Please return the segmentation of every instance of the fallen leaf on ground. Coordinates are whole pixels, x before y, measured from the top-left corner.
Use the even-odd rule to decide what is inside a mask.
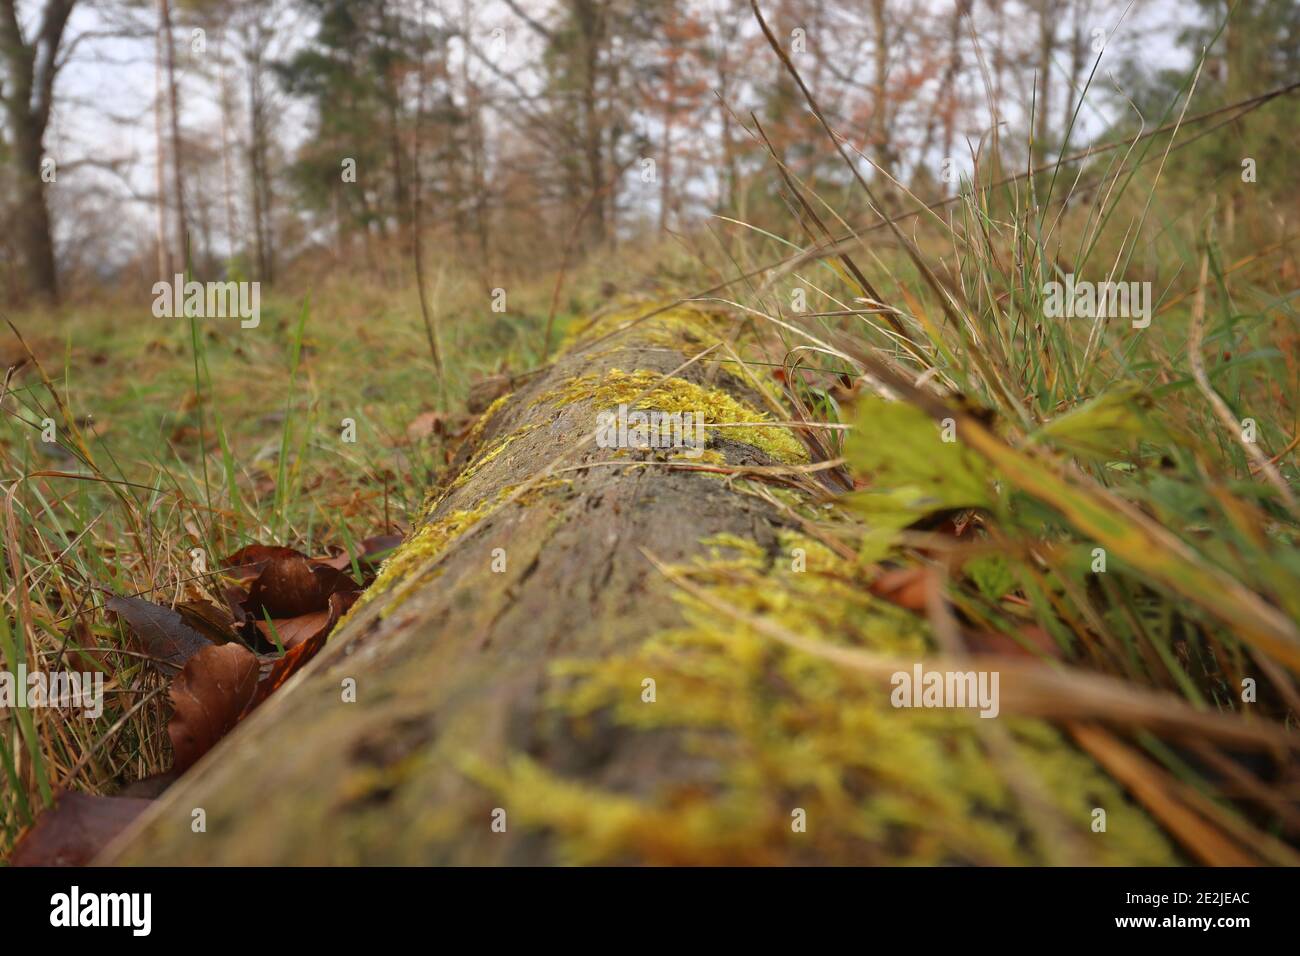
[[[382,561],[382,556],[399,546],[404,539],[400,534],[386,534],[370,537],[361,542],[361,548],[356,560],[363,570],[375,567]],[[337,570],[344,571],[351,567],[351,555],[346,552],[324,558],[313,558],[315,562],[329,566]]]
[[[330,619],[329,609],[289,618],[256,621],[256,626],[268,643],[275,645],[277,636],[281,646],[287,651],[312,638],[325,629]]]
[[[243,583],[256,579],[271,560],[296,556],[303,557],[302,553],[292,548],[271,545],[253,544],[245,547],[225,559],[222,564],[228,575]]]
[[[106,600],[105,607],[125,620],[154,664],[164,673],[169,675],[177,673],[195,653],[212,646],[212,641],[186,622],[178,611],[136,597],[112,595]]]
[[[244,717],[282,685],[321,649],[338,621],[355,602],[359,595],[354,592],[333,594],[329,600],[328,622],[320,630],[279,657],[270,661],[270,667],[264,667],[264,673],[254,696],[245,708]]]
[[[417,416],[407,425],[406,434],[408,439],[415,441],[428,437],[433,434],[442,434],[448,417],[446,413],[433,411],[428,411]]]
[[[234,621],[237,626],[245,624],[250,618],[245,606],[249,596],[248,590],[240,585],[231,585],[222,589],[222,596],[225,601]]]
[[[194,763],[242,719],[307,663],[323,646],[330,632],[359,596],[358,591],[329,594],[326,610],[275,623],[287,652],[277,657],[260,657],[239,644],[214,645],[194,657],[173,682],[170,695],[175,709],[168,730],[175,757],[174,772],[182,772]]]
[[[175,710],[167,728],[175,758],[174,770],[180,772],[191,766],[237,723],[256,691],[259,679],[259,662],[257,656],[240,644],[231,643],[223,645],[211,645],[194,656],[174,680],[169,691]]]
[[[19,840],[8,860],[10,866],[83,866],[89,864],[102,849],[134,820],[152,801],[148,799],[91,795],[68,791],[57,792],[55,805],[40,814],[33,825]]]
[[[331,566],[315,563],[300,554],[290,555],[269,560],[249,589],[249,597],[245,607],[255,619],[263,619],[267,612],[273,618],[291,618],[327,608],[329,596],[334,593],[359,590],[359,586],[347,575]]]
[[[930,572],[929,567],[920,566],[885,570],[869,586],[872,593],[901,607],[916,612],[924,611],[926,607],[927,582]]]
[[[169,770],[139,779],[127,784],[118,792],[117,796],[152,799],[157,797],[166,791],[179,775],[175,770]]]
[[[204,600],[193,600],[179,603],[175,608],[185,622],[211,641],[218,644],[226,643],[235,638],[236,621],[230,609],[220,607]]]
[[[221,592],[229,610],[201,601],[185,602],[176,612],[141,601],[123,603],[121,613],[134,615],[133,627],[146,629],[158,647],[154,653],[182,666],[169,691],[174,710],[167,729],[174,750],[174,773],[182,773],[321,649],[330,632],[360,595],[360,586],[340,568],[352,562],[346,553],[312,560],[293,548],[255,544],[242,549],[222,562],[241,583],[225,587]],[[378,557],[402,542],[399,535],[377,535],[362,541],[355,559],[368,569],[378,563]],[[235,640],[237,630],[254,646],[279,644],[285,653],[277,656],[261,656]],[[179,648],[161,641],[175,631],[181,635]]]

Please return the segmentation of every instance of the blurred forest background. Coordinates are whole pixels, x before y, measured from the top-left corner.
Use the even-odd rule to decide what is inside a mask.
[[[190,268],[199,280],[223,277],[306,283],[340,263],[394,281],[408,281],[413,236],[486,291],[521,275],[546,274],[573,258],[678,233],[714,213],[778,232],[788,220],[771,154],[833,206],[853,185],[779,61],[770,55],[745,0],[272,0],[265,2],[2,0],[0,9],[0,285],[6,298],[98,296],[114,285],[143,302],[152,281]],[[927,202],[953,195],[981,156],[986,179],[1051,161],[1074,148],[1150,128],[1233,5],[1236,9],[1205,63],[1188,115],[1267,91],[1300,75],[1300,7],[1285,0],[774,0],[766,11],[831,120],[858,158],[864,175],[887,189],[891,176]],[[1170,176],[1189,193],[1240,173],[1241,154],[1232,136],[1215,136],[1181,155]],[[1297,109],[1293,99],[1249,118],[1257,138],[1278,160],[1294,149]],[[1271,196],[1288,195],[1295,179],[1276,168],[1252,188]]]

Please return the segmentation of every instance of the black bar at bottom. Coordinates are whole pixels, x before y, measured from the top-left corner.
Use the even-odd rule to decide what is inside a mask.
[[[653,939],[775,942],[776,937],[802,936],[806,944],[833,931],[861,940],[1070,942],[1098,937],[1185,941],[1194,936],[1230,943],[1253,931],[1279,933],[1292,924],[1295,874],[1284,870],[1206,869],[431,869],[0,869],[1,933],[13,944],[32,935],[109,939],[131,946],[156,942],[246,943],[261,946],[283,935],[286,942],[328,944],[407,939],[434,929],[448,946],[468,932],[496,946],[516,936],[525,944],[589,941],[603,947]]]

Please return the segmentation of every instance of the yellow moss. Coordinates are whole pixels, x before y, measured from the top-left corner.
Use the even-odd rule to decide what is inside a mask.
[[[628,337],[642,345],[691,351],[706,347],[721,339],[731,329],[732,321],[725,316],[684,305],[675,306],[648,318],[640,319],[665,303],[642,303],[630,304],[601,316],[570,334],[563,344],[564,349],[581,342],[593,341],[628,326]]]
[[[429,519],[415,530],[380,567],[375,579],[336,627],[340,630],[349,618],[400,583],[418,583],[414,580],[405,581],[417,568],[441,556],[454,541],[502,506],[520,486],[516,484],[504,487],[494,495],[481,501],[473,508],[455,511],[438,519]],[[516,500],[517,505],[527,507],[535,504],[540,497],[550,491],[571,486],[569,479],[548,478],[538,482],[523,492]],[[380,617],[387,615],[401,605],[402,599],[400,595],[384,608]],[[415,589],[409,586],[403,594],[410,594]]]
[[[492,446],[471,460],[453,482],[448,491],[461,487],[488,464],[494,460],[512,444],[524,435],[540,427],[537,423],[524,425],[500,439]]]
[[[674,451],[669,457],[669,461],[677,461],[690,464],[727,465],[727,460],[723,452],[713,449],[704,449],[697,453],[688,453],[684,450]]]
[[[721,389],[704,387],[679,377],[664,378],[660,373],[650,370],[637,370],[630,373],[611,368],[604,376],[576,376],[555,389],[534,399],[533,404],[553,403],[562,406],[589,400],[597,410],[609,409],[624,403],[632,403],[635,409],[663,411],[667,413],[690,412],[702,415],[707,426],[771,421],[771,416],[735,398]],[[808,461],[807,451],[787,427],[758,425],[719,429],[706,427],[706,432],[748,444],[764,452],[772,459],[786,463],[804,463]]]
[[[674,793],[664,807],[653,807],[625,796],[605,792],[594,799],[590,789],[561,778],[525,756],[512,756],[503,769],[492,768],[475,755],[466,754],[459,762],[463,773],[491,790],[510,795],[510,825],[551,830],[559,836],[560,863],[586,865],[613,862],[636,862],[654,865],[699,864],[774,864],[780,862],[765,840],[750,839],[754,827],[763,827],[762,807],[733,797],[717,801],[697,792]],[[719,814],[744,825],[718,827]]]
[[[345,779],[341,781],[339,799],[343,802],[358,802],[373,798],[378,794],[394,791],[407,782],[418,771],[420,764],[420,755],[406,757],[392,764],[380,766],[353,765]]]
[[[387,592],[397,583],[404,581],[415,569],[441,555],[452,542],[498,508],[511,490],[507,488],[494,497],[485,499],[473,508],[455,511],[439,519],[427,521],[415,530],[380,567],[375,579],[348,613],[349,618]],[[347,617],[337,626],[341,629]]]
[[[486,427],[493,417],[507,402],[513,395],[512,391],[499,397],[488,406],[475,422],[465,440],[466,447],[474,448],[480,439]]]
[[[565,713],[579,736],[602,711],[618,724],[644,731],[675,731],[703,766],[721,768],[720,780],[642,801],[567,781],[520,757],[481,780],[504,794],[524,824],[554,833],[572,862],[870,862],[886,864],[1029,864],[1051,860],[1022,823],[1026,816],[988,752],[971,713],[949,710],[899,710],[890,705],[887,688],[873,686],[845,668],[779,644],[679,589],[676,593],[685,621],[619,656],[556,662],[550,704]],[[824,642],[918,660],[933,650],[924,621],[871,595],[855,581],[854,567],[811,538],[787,532],[776,554],[738,536],[719,536],[705,541],[707,553],[678,570],[726,606]],[[1094,764],[1044,722],[1007,716],[1002,722],[1065,826],[1076,832],[1095,863],[1163,865],[1177,861],[1161,833]],[[1090,832],[1093,807],[1106,808],[1110,837]],[[794,833],[790,825],[793,808],[806,811],[807,833]],[[642,701],[642,680],[656,679],[656,702]],[[791,553],[804,548],[807,570],[795,571]]]

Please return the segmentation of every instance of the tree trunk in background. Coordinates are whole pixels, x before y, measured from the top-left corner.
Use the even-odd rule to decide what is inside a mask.
[[[888,82],[889,60],[890,55],[888,34],[889,26],[886,0],[871,0],[870,8],[873,40],[873,62],[872,149],[874,161],[884,173],[895,175],[891,139]],[[893,187],[886,176],[877,171],[873,180],[877,183],[877,195],[892,195]]]
[[[668,68],[663,91],[663,107],[661,117],[663,128],[663,138],[659,168],[660,186],[658,228],[660,233],[666,232],[669,226],[672,208],[673,142],[674,108],[674,88],[676,80],[676,64],[670,51],[668,59]]]
[[[172,199],[175,219],[175,264],[178,270],[184,271],[188,268],[190,257],[190,238],[185,208],[179,112],[179,94],[175,66],[175,53],[169,0],[158,0],[161,33],[166,66],[170,146]]]
[[[1083,74],[1086,64],[1086,57],[1089,45],[1085,35],[1092,18],[1091,5],[1083,0],[1074,0],[1072,7],[1072,20],[1068,31],[1069,51],[1070,52],[1068,81],[1065,86],[1065,96],[1061,117],[1060,128],[1063,138],[1068,132],[1074,135],[1077,131],[1071,129]],[[1068,151],[1068,144],[1063,142],[1063,150]]]
[[[267,121],[264,94],[261,87],[261,63],[260,49],[248,59],[249,73],[249,161],[253,224],[258,279],[267,282],[273,281],[274,264],[271,219],[271,195],[267,157]]]
[[[229,132],[232,121],[231,94],[227,72],[227,57],[224,40],[225,26],[224,22],[221,27],[222,38],[218,53],[219,75],[218,73],[221,134],[220,142],[223,186],[223,200],[228,248],[226,258],[228,267],[229,261],[237,254],[236,240],[237,236],[234,197],[234,189],[230,155]]]
[[[946,84],[946,95],[950,97],[955,94],[955,82],[962,69],[961,42],[962,32],[969,28],[973,0],[957,0],[953,18],[950,40],[950,55],[951,59]],[[945,157],[953,156],[953,143],[955,132],[955,121],[958,108],[956,103],[948,104],[948,111],[945,116],[943,126],[943,153]],[[951,194],[955,195],[957,191],[954,187]]]
[[[730,104],[733,100],[732,77],[732,64],[729,53],[729,46],[738,42],[734,21],[727,19],[725,13],[720,12],[715,23],[718,32],[716,49],[712,51],[716,61],[714,89],[717,93],[714,98],[719,136],[719,193],[717,199],[717,209],[738,212],[739,188],[739,178],[733,130],[733,116]]]
[[[155,234],[158,279],[171,282],[175,274],[171,261],[171,247],[168,236],[166,174],[166,157],[164,133],[164,108],[162,31],[160,22],[155,31],[154,94],[155,174],[156,203]]]
[[[583,141],[582,145],[586,166],[586,187],[590,196],[595,197],[587,221],[592,246],[602,246],[608,237],[607,224],[608,199],[606,195],[604,133],[598,102],[597,85],[601,45],[604,40],[604,10],[595,0],[571,0],[574,20],[580,37],[579,59],[582,81],[580,93],[580,112]]]
[[[41,162],[43,158],[42,135],[32,128],[17,127],[15,131],[14,142],[15,167],[17,174],[18,192],[16,234],[19,250],[23,260],[28,285],[33,292],[51,300],[58,299],[58,284],[51,222],[49,214],[45,183],[42,178]]]
[[[471,199],[473,218],[473,231],[477,245],[478,259],[484,274],[491,275],[494,269],[489,202],[491,190],[487,180],[487,149],[481,93],[470,74],[470,58],[464,55],[460,60],[460,82],[465,100],[465,115],[467,150],[469,156]],[[468,36],[474,28],[473,7],[469,0],[462,0],[461,17],[462,30]],[[444,37],[441,48],[444,63],[449,59],[447,42]]]
[[[6,72],[2,101],[11,134],[17,191],[15,236],[29,288],[38,295],[56,301],[59,293],[52,228],[42,164],[45,157],[44,139],[52,110],[54,82],[59,68],[58,53],[75,0],[49,0],[45,3],[35,33],[30,41],[24,38],[15,0],[0,0],[0,58]]]
[[[808,585],[799,627],[813,637],[869,645],[881,635],[917,635],[919,619],[879,602],[846,632],[834,622],[876,600],[819,571],[809,538],[806,574],[785,537],[803,524],[765,485],[735,486],[721,475],[682,469],[667,455],[599,448],[591,441],[596,412],[616,400],[597,388],[625,371],[676,372],[669,385],[716,409],[734,400],[738,421],[751,421],[766,404],[725,365],[683,361],[732,333],[731,324],[679,309],[664,318],[601,337],[601,325],[517,392],[489,410],[452,465],[454,478],[321,654],[184,776],[105,855],[104,862],[140,864],[761,863],[1050,860],[1053,846],[1035,853],[1010,795],[989,772],[969,715],[925,718],[889,707],[887,688],[865,688],[858,676],[774,641],[710,607],[691,603],[649,557],[673,566],[705,561],[725,606],[771,602]],[[1159,833],[1050,729],[1034,723],[1056,774],[1089,860],[1168,861]],[[714,436],[704,467],[774,464],[756,445]],[[1087,840],[1089,807],[1104,805],[1123,841]],[[789,431],[768,428],[777,456],[793,462],[804,453]],[[199,807],[206,816],[206,833],[190,828]],[[743,591],[724,590],[747,576]]]
[[[1039,36],[1037,77],[1036,81],[1038,93],[1035,105],[1035,126],[1033,140],[1033,157],[1035,165],[1042,165],[1046,159],[1048,147],[1047,142],[1050,134],[1051,106],[1051,81],[1052,55],[1055,45],[1056,20],[1058,13],[1058,0],[1038,0],[1038,18]]]

